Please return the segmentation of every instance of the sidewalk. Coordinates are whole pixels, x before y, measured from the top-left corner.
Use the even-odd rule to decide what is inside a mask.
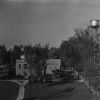
[[[24,96],[24,87],[27,82],[28,84],[28,80],[23,81],[22,83],[18,81],[14,81],[20,85],[19,92],[18,96],[16,100],[23,100]]]
[[[2,80],[4,81],[8,81],[16,83],[19,85],[19,92],[16,100],[23,100],[24,98],[24,87],[27,82],[28,84],[28,80]]]

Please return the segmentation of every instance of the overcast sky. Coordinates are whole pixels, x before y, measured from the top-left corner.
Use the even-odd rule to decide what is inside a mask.
[[[74,34],[74,31],[72,31],[76,28],[82,27],[83,28],[89,25],[89,20],[94,19],[100,19],[100,0],[0,0],[0,44],[7,44],[5,45],[9,48],[13,46],[15,44],[29,44],[33,43],[34,44],[39,42],[44,43],[50,43],[51,46],[59,46],[62,40],[66,40],[67,39]]]

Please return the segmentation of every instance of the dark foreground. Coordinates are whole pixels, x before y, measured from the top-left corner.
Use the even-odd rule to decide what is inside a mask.
[[[36,83],[33,83],[32,86],[31,92],[32,91],[31,95],[32,95],[31,99],[30,98],[30,90],[29,85],[26,85],[25,92],[25,99],[23,100],[94,100],[96,99],[96,96],[90,93],[87,87],[84,86],[84,83],[78,82],[75,82],[71,83],[57,83],[45,84],[47,83],[43,84],[38,84],[38,87]]]
[[[18,95],[19,89],[19,85],[13,82],[7,81],[0,81],[0,100],[16,100],[16,99]]]

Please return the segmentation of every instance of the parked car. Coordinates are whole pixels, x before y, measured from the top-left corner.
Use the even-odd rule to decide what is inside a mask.
[[[52,75],[48,74],[47,73],[44,77],[44,75],[40,78],[41,82],[51,82],[52,80]]]
[[[75,75],[73,71],[64,71],[60,73],[60,77],[62,82],[72,82],[73,80],[77,80],[76,79]]]

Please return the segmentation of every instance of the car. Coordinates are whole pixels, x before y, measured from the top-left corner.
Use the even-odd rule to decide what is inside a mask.
[[[51,82],[52,80],[52,75],[48,74],[44,75],[40,78],[41,82]]]
[[[73,71],[64,71],[60,73],[60,77],[62,82],[71,82],[75,80],[76,79],[75,75]]]

